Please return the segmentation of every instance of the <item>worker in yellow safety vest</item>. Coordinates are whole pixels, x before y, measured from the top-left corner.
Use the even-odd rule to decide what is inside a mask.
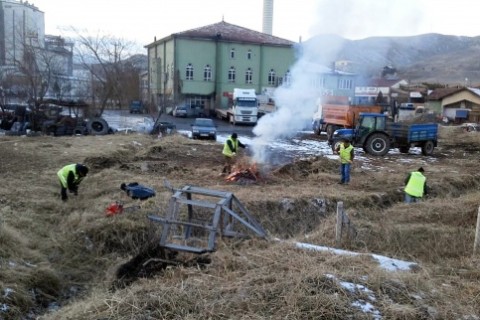
[[[68,200],[67,189],[76,196],[78,193],[78,187],[82,180],[88,174],[89,168],[82,164],[70,164],[65,166],[56,173],[59,179],[61,187],[61,197],[63,201]]]
[[[349,140],[344,138],[343,142],[338,145],[335,151],[340,157],[341,167],[340,165],[341,180],[338,184],[344,184],[348,185],[350,181],[350,175],[351,165],[353,164],[354,154],[354,149]]]
[[[232,133],[232,135],[225,141],[222,153],[224,157],[225,163],[224,167],[223,168],[222,174],[229,174],[231,173],[232,167],[235,163],[235,158],[239,147],[244,148],[247,146],[243,144],[238,140],[238,136],[237,133]]]
[[[405,196],[405,202],[408,203],[417,202],[426,194],[428,190],[426,180],[427,180],[423,173],[425,172],[422,166],[416,171],[414,171],[409,174],[405,181],[405,190],[404,188]]]

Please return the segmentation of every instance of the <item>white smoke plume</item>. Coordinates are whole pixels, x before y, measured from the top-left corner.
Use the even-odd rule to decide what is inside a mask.
[[[277,139],[291,137],[311,123],[313,115],[316,111],[319,98],[324,94],[323,89],[319,84],[321,74],[329,71],[331,66],[320,66],[319,61],[320,55],[323,61],[335,61],[337,53],[341,48],[345,39],[339,36],[346,36],[357,39],[362,37],[383,35],[388,36],[404,34],[412,35],[419,28],[421,21],[421,14],[424,5],[422,0],[387,1],[383,0],[318,0],[317,20],[311,28],[313,36],[321,34],[335,34],[330,37],[329,45],[321,47],[314,41],[300,44],[297,63],[290,69],[291,81],[290,86],[283,86],[276,89],[273,97],[278,110],[266,115],[260,119],[253,131],[256,136],[251,143],[255,162],[264,163],[268,161],[268,146]]]
[[[322,91],[311,84],[316,80],[304,74],[312,74],[312,65],[301,58],[291,70],[291,85],[277,88],[274,94],[274,98],[277,110],[260,118],[253,132],[256,136],[252,142],[252,147],[255,161],[261,163],[267,162],[268,153],[266,149],[270,143],[279,138],[287,138],[293,136],[300,130],[304,129],[307,125],[311,124],[312,117],[317,108],[316,103]]]

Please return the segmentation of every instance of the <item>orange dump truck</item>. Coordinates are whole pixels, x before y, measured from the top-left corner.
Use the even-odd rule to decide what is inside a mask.
[[[323,104],[319,104],[318,109],[313,118],[313,129],[315,133],[319,135],[323,132],[326,132],[328,140],[332,138],[334,130],[348,128],[354,128],[361,112],[368,113],[382,113],[382,107],[374,105],[351,105],[345,104],[325,103]]]

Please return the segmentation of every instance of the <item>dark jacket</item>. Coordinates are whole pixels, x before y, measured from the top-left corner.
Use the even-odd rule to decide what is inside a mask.
[[[234,148],[230,139],[229,138],[226,142],[232,153],[233,152],[237,152],[236,148]],[[242,148],[244,148],[247,146],[243,144],[237,139],[238,146]]]

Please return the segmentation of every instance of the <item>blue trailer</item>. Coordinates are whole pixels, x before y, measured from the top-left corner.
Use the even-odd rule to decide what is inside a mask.
[[[373,113],[361,113],[357,125],[354,129],[341,129],[334,132],[332,144],[334,148],[341,140],[346,139],[350,140],[355,147],[362,147],[366,153],[377,156],[384,156],[391,148],[398,148],[401,153],[408,153],[411,147],[421,147],[423,155],[431,155],[434,149],[437,145],[438,125],[435,123],[413,123],[399,122],[397,123],[389,122],[385,114]]]

